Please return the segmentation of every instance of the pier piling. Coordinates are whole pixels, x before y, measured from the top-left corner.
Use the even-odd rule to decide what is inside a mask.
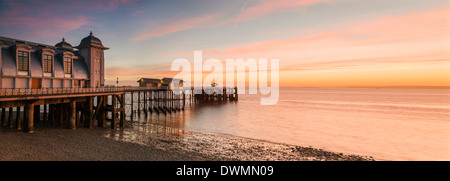
[[[10,107],[8,113],[8,126],[9,128],[13,128],[13,107]]]
[[[71,101],[70,103],[69,116],[69,121],[68,128],[71,129],[75,130],[76,128],[76,119],[77,115],[76,108],[76,103],[75,101]]]
[[[15,125],[17,130],[21,130],[21,118],[20,120],[21,107],[17,107],[16,112],[16,125]]]
[[[24,132],[30,133],[34,133],[34,119],[33,121],[34,115],[34,104],[28,103],[25,107],[24,129],[23,128]]]

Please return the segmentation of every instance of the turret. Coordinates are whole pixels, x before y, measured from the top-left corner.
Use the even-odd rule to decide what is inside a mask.
[[[100,39],[94,36],[93,35],[92,30],[89,36],[83,38],[79,45],[76,47],[79,51],[80,55],[83,56],[85,62],[88,67],[90,82],[88,83],[89,87],[103,87],[105,82],[104,73],[104,50],[110,49],[108,47],[104,47]]]

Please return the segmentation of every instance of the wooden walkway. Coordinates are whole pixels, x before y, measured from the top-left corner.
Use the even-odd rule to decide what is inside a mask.
[[[153,113],[160,114],[169,114],[184,110],[186,105],[210,103],[225,103],[229,101],[238,101],[238,96],[236,88],[227,89],[223,89],[223,94],[211,93],[211,90],[201,90],[201,93],[195,94],[186,94],[186,90],[182,91],[163,90],[137,87],[114,87],[112,88],[60,88],[38,89],[0,89],[0,95],[1,121],[0,128],[5,128],[21,130],[31,133],[34,132],[34,122],[41,122],[70,129],[76,129],[77,126],[83,126],[91,128],[96,125],[100,127],[107,127],[107,121],[112,129],[116,129],[119,126],[124,128],[127,113],[132,121],[135,115],[140,116],[142,112],[146,116]],[[190,92],[194,92],[193,88]]]

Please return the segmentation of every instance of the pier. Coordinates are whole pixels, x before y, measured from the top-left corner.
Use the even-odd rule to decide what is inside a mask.
[[[224,88],[221,93],[213,93],[213,89],[206,89],[196,90],[192,89],[188,91],[184,90],[180,91],[156,89],[141,87],[116,87],[108,88],[55,88],[33,89],[0,89],[0,106],[1,110],[0,125],[0,129],[15,129],[30,133],[34,133],[34,127],[35,123],[41,123],[69,129],[76,129],[77,126],[83,126],[89,128],[96,126],[106,128],[108,122],[110,128],[125,127],[125,123],[127,116],[132,120],[136,116],[155,114],[170,114],[186,110],[185,106],[195,104],[228,103],[226,102],[238,101],[237,88]],[[194,94],[190,94],[196,91],[198,91]]]

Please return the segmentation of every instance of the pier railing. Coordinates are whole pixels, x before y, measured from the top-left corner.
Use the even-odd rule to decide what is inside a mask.
[[[42,88],[38,89],[20,88],[6,88],[0,89],[0,97],[4,97],[27,96],[34,96],[55,95],[73,94],[94,93],[106,93],[121,92],[144,91],[162,91],[168,89],[158,89],[146,87],[104,87],[100,88]],[[202,92],[209,93],[216,91],[222,91],[222,89],[211,89],[195,90],[192,87],[191,91],[195,94],[202,94]],[[236,89],[234,88],[223,88],[223,94],[231,94],[235,93]],[[180,90],[171,90],[174,91],[188,91],[180,88]]]
[[[3,88],[5,89],[0,89],[0,97],[25,96],[37,96],[52,95],[67,94],[71,94],[92,93],[98,93],[117,92],[121,92],[125,91],[126,87],[109,87],[107,88],[51,88],[31,89],[21,88],[11,89]]]

